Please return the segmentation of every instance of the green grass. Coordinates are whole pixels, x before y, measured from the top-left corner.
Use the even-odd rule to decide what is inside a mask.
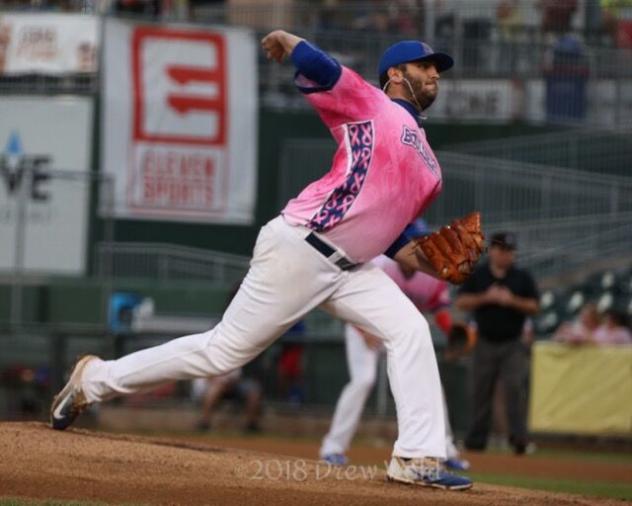
[[[466,473],[477,482],[499,485],[541,490],[564,493],[577,494],[588,496],[605,497],[632,501],[632,483],[599,482],[595,481],[585,482],[566,479],[550,479],[521,476],[492,474],[488,473]]]
[[[598,450],[578,450],[566,449],[540,448],[533,454],[538,457],[553,458],[557,458],[569,460],[586,460],[604,462],[626,464],[632,464],[632,452],[605,452]]]

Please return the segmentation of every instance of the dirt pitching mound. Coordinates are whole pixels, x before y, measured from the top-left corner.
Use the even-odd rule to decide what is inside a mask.
[[[383,467],[371,466],[342,468],[335,470],[315,461],[272,454],[222,448],[208,444],[189,443],[172,439],[123,436],[73,429],[63,432],[53,431],[40,422],[24,423],[0,423],[0,497],[101,501],[110,503],[159,504],[264,504],[293,505],[341,504],[360,505],[393,503],[446,505],[471,504],[488,506],[494,504],[543,504],[569,505],[621,503],[617,501],[589,499],[576,496],[478,484],[468,492],[452,492],[386,483]]]

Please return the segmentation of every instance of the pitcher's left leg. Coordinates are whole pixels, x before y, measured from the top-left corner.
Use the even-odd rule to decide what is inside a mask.
[[[394,455],[405,458],[430,457],[445,459],[445,432],[441,386],[437,364],[428,324],[419,311],[388,276],[380,269],[371,265],[365,265],[349,273],[345,281],[325,303],[323,308],[350,323],[354,324],[383,339],[386,347],[388,375],[397,410],[399,436],[394,447]]]
[[[396,405],[399,434],[387,472],[389,480],[422,486],[453,490],[465,490],[473,487],[470,479],[445,472],[442,462],[445,458],[445,431],[441,387],[435,354],[427,322],[412,303],[382,270],[372,265],[365,265],[355,270],[348,272],[333,294],[323,303],[322,307],[337,316],[383,339],[387,352],[389,379]]]

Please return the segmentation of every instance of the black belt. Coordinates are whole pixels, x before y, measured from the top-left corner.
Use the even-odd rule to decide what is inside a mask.
[[[311,232],[305,239],[307,242],[324,256],[329,259],[337,251],[327,244],[318,237],[315,233]],[[355,264],[345,257],[341,257],[333,263],[336,265],[342,270],[350,270],[356,267],[359,264]]]

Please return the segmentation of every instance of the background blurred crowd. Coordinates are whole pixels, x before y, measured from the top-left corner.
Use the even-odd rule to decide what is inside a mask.
[[[349,32],[396,33],[404,37],[439,38],[448,39],[461,30],[463,35],[484,38],[494,35],[498,40],[508,43],[517,42],[524,34],[539,32],[547,37],[573,33],[595,43],[623,48],[632,48],[632,0],[476,0],[469,2],[461,0],[396,0],[392,1],[374,0],[323,0],[306,2],[287,0],[276,2],[269,0],[1,0],[0,10],[28,10],[126,13],[132,15],[177,17],[203,21],[215,8],[231,7],[235,9],[270,8],[297,9],[309,14],[311,27],[320,30],[343,30]]]

